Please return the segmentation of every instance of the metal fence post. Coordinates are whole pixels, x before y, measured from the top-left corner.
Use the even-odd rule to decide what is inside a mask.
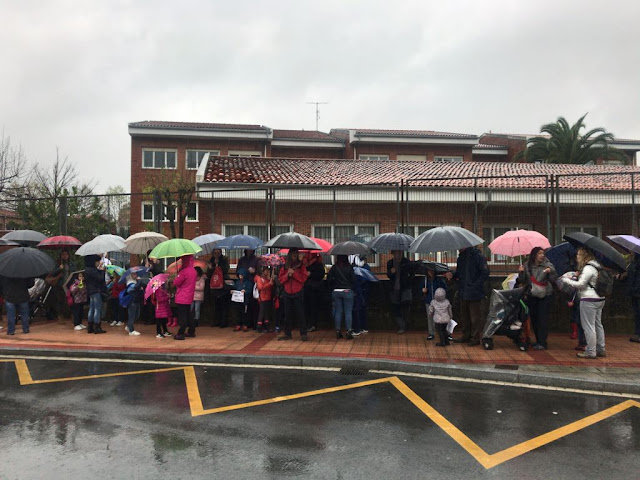
[[[410,216],[410,200],[409,196],[410,190],[409,188],[410,184],[408,179],[405,185],[406,192],[405,196],[406,206],[406,226],[403,222],[403,233],[407,233],[411,225]],[[411,235],[415,234],[415,232],[410,232]]]
[[[551,229],[550,206],[550,188],[549,190],[550,184],[549,177],[545,175],[545,189],[546,211],[546,228],[547,238],[552,239],[551,233],[552,235]]]
[[[478,235],[478,204],[477,183],[477,179],[474,179],[474,201],[473,232]]]
[[[68,223],[67,219],[68,213],[68,196],[62,196],[58,198],[59,202],[59,229],[60,235],[68,235]]]
[[[401,209],[400,188],[400,184],[396,183],[396,232],[400,231],[399,230],[400,224]]]
[[[161,233],[162,217],[163,217],[162,206],[162,201],[161,197],[160,192],[154,190],[153,197],[153,207],[154,229],[155,233]]]
[[[269,202],[270,198],[269,189],[265,189],[264,194],[265,192],[265,225],[268,239],[272,238],[271,237],[271,224],[269,216]]]
[[[332,243],[335,243],[336,237],[337,212],[336,195],[337,191],[335,185],[332,190],[333,194],[333,213],[332,234]]]
[[[631,172],[631,190],[632,212],[632,226],[631,231],[632,235],[637,236],[637,231],[638,229],[636,215],[635,190],[635,174]]]
[[[561,222],[560,215],[560,187],[561,189],[560,175],[556,175],[555,178],[556,202],[556,230],[555,235],[556,239],[556,244],[560,243],[562,238],[562,234],[560,222]]]

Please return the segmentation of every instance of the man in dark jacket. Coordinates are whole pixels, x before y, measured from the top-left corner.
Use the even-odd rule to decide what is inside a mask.
[[[104,274],[104,270],[97,267],[100,257],[97,255],[87,255],[85,258],[85,272],[84,272],[88,298],[89,298],[88,326],[87,333],[94,334],[106,333],[100,326],[101,319],[102,299],[102,294],[107,292]]]
[[[29,308],[29,294],[28,289],[34,285],[34,278],[23,279],[0,277],[7,315],[8,325],[7,335],[15,335],[16,316],[17,312],[21,318],[23,333],[29,333],[29,319],[30,315]]]
[[[458,281],[458,296],[460,304],[460,323],[463,334],[460,338],[453,340],[458,343],[464,343],[468,342],[469,346],[476,346],[480,344],[482,329],[482,324],[480,316],[480,301],[485,297],[484,286],[489,277],[489,271],[486,258],[478,248],[472,247],[460,249],[455,275],[447,274],[448,278],[452,278]]]
[[[316,253],[308,254],[307,270],[309,273],[309,277],[304,287],[305,306],[307,323],[307,332],[314,332],[318,327],[318,319],[323,311],[325,303],[324,300],[324,288],[325,266],[320,255]]]
[[[402,251],[392,251],[393,257],[387,263],[387,275],[390,280],[391,286],[391,303],[396,323],[398,328],[397,333],[401,334],[405,333],[407,326],[412,298],[412,283],[414,275],[414,269],[411,261],[404,257]]]

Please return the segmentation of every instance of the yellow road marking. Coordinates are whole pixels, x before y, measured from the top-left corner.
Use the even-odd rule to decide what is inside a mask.
[[[20,385],[29,385],[92,379],[173,371],[183,371],[192,416],[213,414],[270,404],[385,383],[390,383],[403,395],[439,427],[480,463],[485,469],[489,469],[568,435],[595,424],[632,407],[640,408],[640,402],[633,400],[627,400],[619,404],[552,431],[493,454],[489,454],[443,416],[396,376],[388,377],[321,389],[256,401],[204,410],[194,366],[181,366],[156,369],[52,379],[34,380],[31,375],[25,359],[4,359],[0,358],[0,362],[13,362],[16,368]]]

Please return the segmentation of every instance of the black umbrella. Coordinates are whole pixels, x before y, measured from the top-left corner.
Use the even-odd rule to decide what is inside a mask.
[[[558,245],[550,248],[545,251],[546,258],[553,264],[558,275],[562,275],[567,272],[576,270],[575,260],[576,252],[576,247],[568,242],[563,242]]]
[[[626,271],[626,262],[623,256],[612,246],[601,239],[584,232],[573,232],[563,236],[563,238],[572,244],[577,247],[585,247],[592,251],[598,260],[606,267],[622,271]]]
[[[371,249],[363,243],[354,241],[344,241],[346,242],[341,242],[333,246],[328,252],[328,254],[333,255],[362,255],[366,256],[372,253]]]
[[[41,276],[52,272],[56,267],[54,260],[45,253],[34,248],[24,247],[14,248],[4,253],[0,254],[0,275],[5,277],[16,278],[29,278]]]
[[[376,251],[384,250],[389,251],[397,250],[402,251],[407,251],[414,239],[412,236],[400,233],[384,233],[374,237],[368,244],[368,246]]]
[[[6,240],[10,240],[26,246],[34,246],[47,238],[47,236],[39,232],[31,230],[15,230],[17,231],[12,231],[4,235],[2,238]]]
[[[438,274],[446,273],[452,271],[446,264],[438,262],[428,261],[422,261],[421,263],[422,265],[421,272],[426,274],[426,270],[431,270]]]
[[[267,242],[262,246],[269,248],[283,248],[303,250],[322,250],[322,247],[313,240],[302,234],[294,232],[289,232],[278,235]]]
[[[435,227],[424,232],[418,236],[410,246],[410,251],[414,253],[429,253],[458,250],[464,248],[474,247],[484,242],[484,240],[472,232],[461,227],[453,226],[443,226],[439,227]]]

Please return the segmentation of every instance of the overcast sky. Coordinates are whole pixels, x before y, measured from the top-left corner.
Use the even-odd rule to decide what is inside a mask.
[[[322,101],[320,131],[341,127],[432,130],[479,134],[485,132],[536,133],[542,125],[564,115],[572,124],[587,111],[587,127],[603,127],[620,138],[640,139],[640,1],[553,0],[391,1],[326,0],[322,1],[176,1],[0,0],[0,48],[3,64],[0,80],[0,123],[13,145],[22,145],[29,160],[47,165],[55,158],[56,147],[76,165],[82,178],[99,180],[98,192],[119,184],[130,191],[130,140],[127,123],[144,120],[160,120],[262,124],[274,128],[315,129],[315,107],[305,102]]]

